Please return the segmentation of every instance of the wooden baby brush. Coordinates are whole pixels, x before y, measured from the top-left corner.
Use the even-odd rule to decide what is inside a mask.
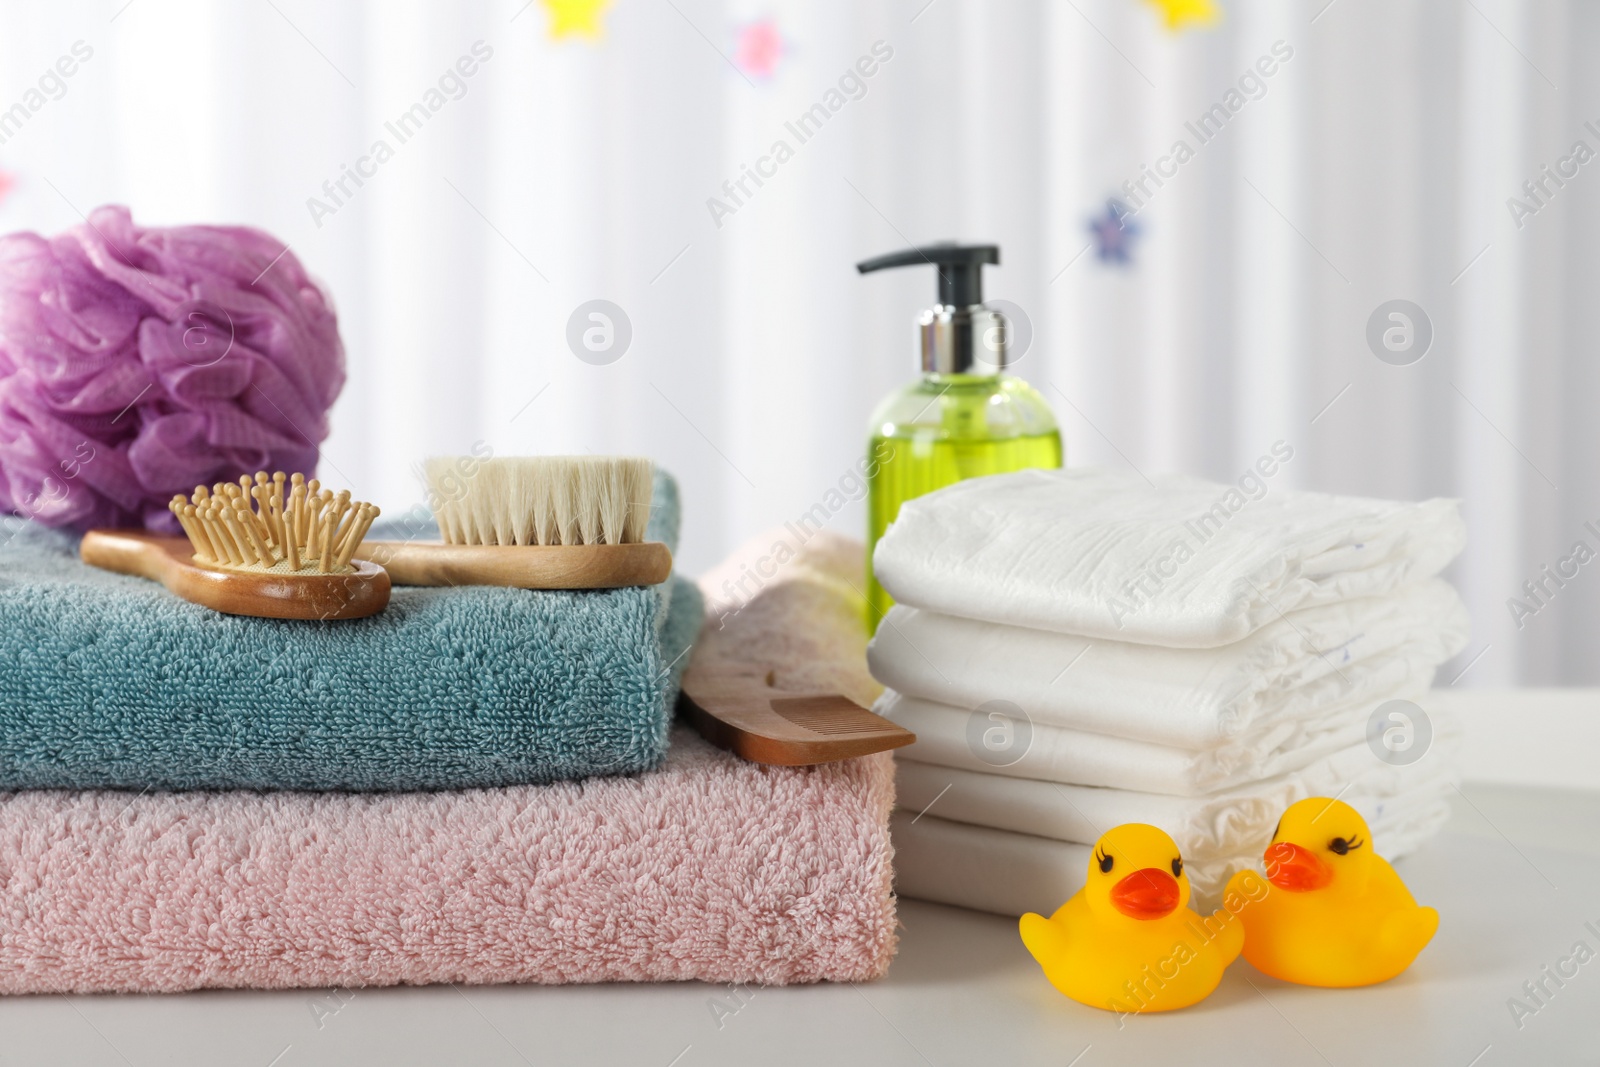
[[[354,555],[380,510],[371,504],[352,500],[349,491],[331,492],[314,479],[262,471],[234,482],[196,487],[192,497],[175,496],[168,506],[188,537],[171,537],[130,530],[90,530],[83,538],[79,552],[85,562],[107,570],[156,580],[180,597],[224,613],[282,619],[337,620],[366,617],[383,610],[389,602],[390,580],[383,568]]]
[[[532,589],[599,589],[660,584],[671,574],[672,554],[664,543],[643,540],[650,513],[654,469],[652,461],[638,457],[449,457],[429,459],[423,466],[442,541],[367,541],[363,555],[384,567],[395,584],[420,586],[493,585]]]

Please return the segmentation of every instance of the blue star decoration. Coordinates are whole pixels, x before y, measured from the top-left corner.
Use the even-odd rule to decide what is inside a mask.
[[[1092,216],[1087,226],[1094,239],[1097,256],[1102,262],[1131,265],[1131,243],[1140,231],[1127,205],[1116,198],[1108,198],[1103,214]]]

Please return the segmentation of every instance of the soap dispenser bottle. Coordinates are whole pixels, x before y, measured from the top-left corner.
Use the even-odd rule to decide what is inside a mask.
[[[966,246],[947,243],[909,249],[857,263],[860,274],[900,266],[932,265],[938,273],[938,304],[921,312],[917,319],[922,377],[887,397],[873,413],[869,429],[868,457],[867,624],[874,630],[893,602],[872,573],[872,554],[877,542],[907,500],[964,479],[1031,468],[1060,468],[1064,453],[1055,417],[1040,393],[1019,378],[1006,374],[1010,325],[1001,313],[982,304],[982,265],[999,263],[999,248],[993,245]]]

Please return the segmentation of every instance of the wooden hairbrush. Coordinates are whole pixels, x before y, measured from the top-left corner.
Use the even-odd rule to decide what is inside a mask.
[[[283,619],[334,620],[362,618],[384,610],[390,598],[390,580],[383,568],[353,555],[380,509],[351,499],[347,491],[335,494],[298,475],[256,473],[231,483],[197,487],[191,499],[176,495],[169,505],[188,539],[126,530],[90,530],[81,541],[80,554],[84,562],[110,571],[157,580],[177,596],[223,613]]]
[[[368,541],[362,546],[363,556],[384,566],[394,584],[417,586],[493,585],[532,589],[600,589],[660,584],[670,576],[673,556],[664,543],[643,540],[649,519],[654,469],[652,461],[638,457],[444,457],[427,460],[423,468],[442,541]]]
[[[839,694],[787,692],[773,687],[774,671],[699,668],[692,661],[682,677],[679,707],[697,730],[710,742],[753,762],[787,766],[804,766],[853,758],[909,745],[917,739],[913,733]]]

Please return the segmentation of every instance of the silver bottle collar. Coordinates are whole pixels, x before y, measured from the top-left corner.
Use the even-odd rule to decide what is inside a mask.
[[[917,319],[922,370],[926,373],[995,375],[1007,367],[1010,324],[1003,314],[980,304],[958,306],[939,304],[921,311]]]

